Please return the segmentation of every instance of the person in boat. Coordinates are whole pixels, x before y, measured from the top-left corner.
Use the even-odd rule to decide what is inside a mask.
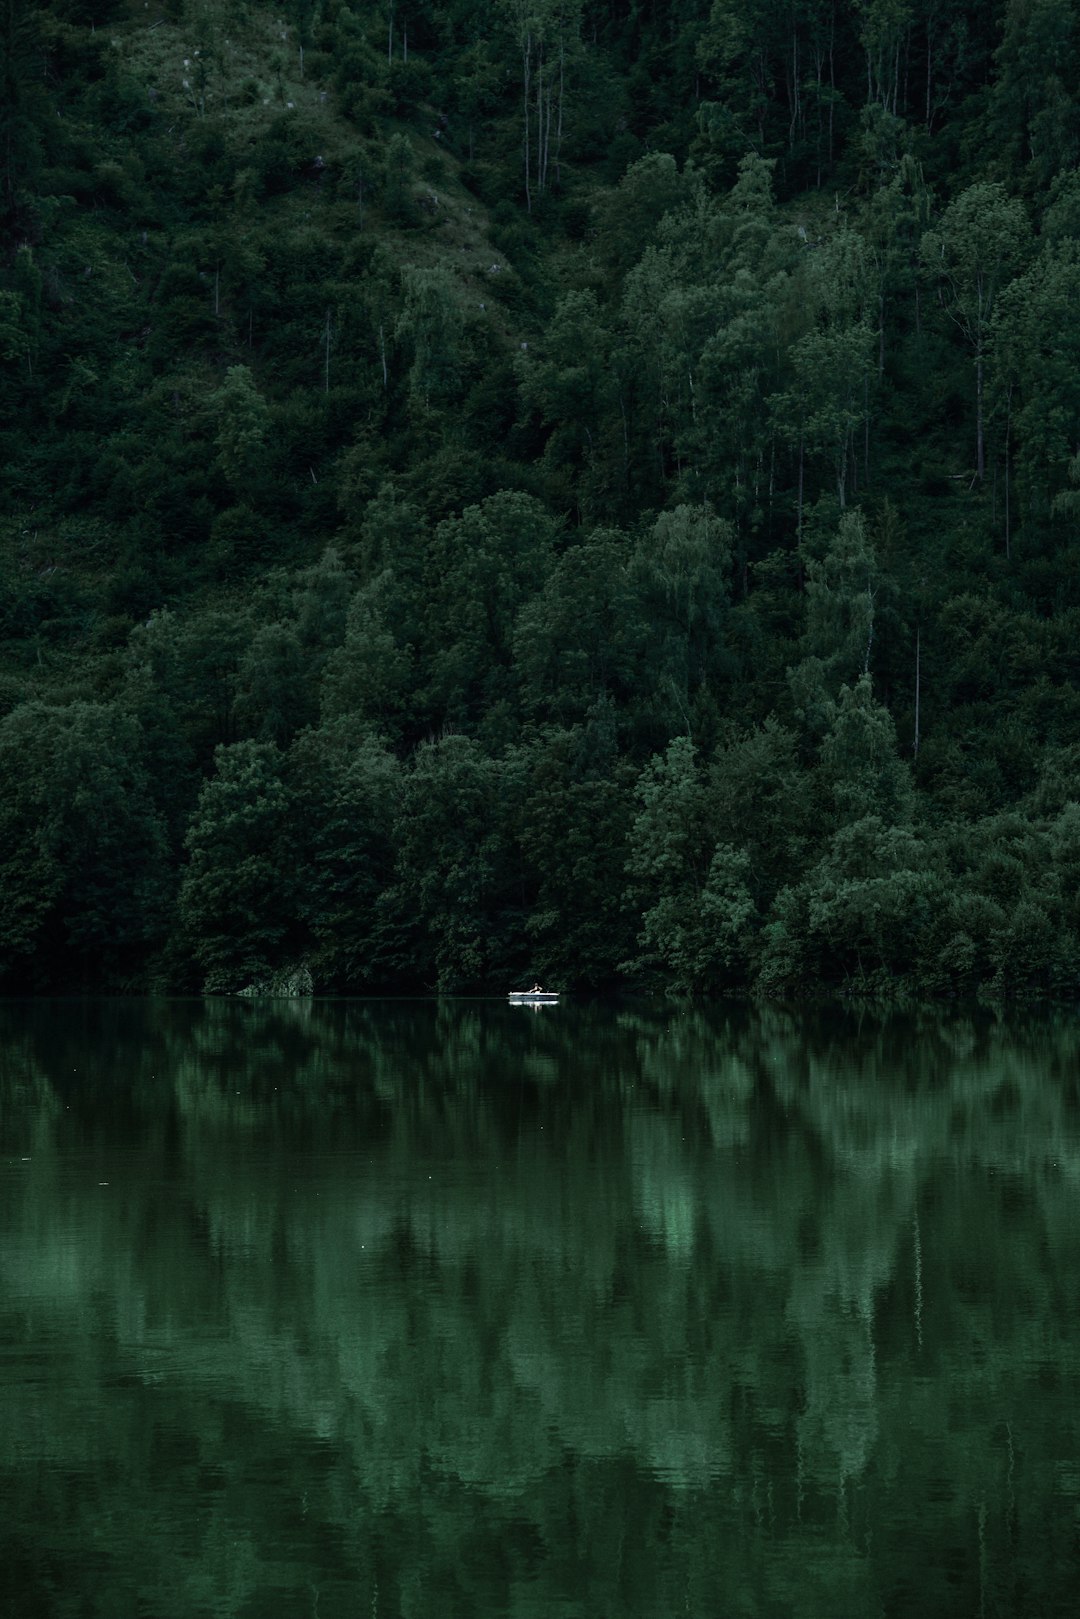
[[[529,993],[532,994],[540,994],[544,993],[541,986],[537,983],[535,983]]]

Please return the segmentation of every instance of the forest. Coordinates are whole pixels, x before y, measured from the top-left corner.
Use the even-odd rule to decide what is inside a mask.
[[[1073,996],[1080,968],[1080,9],[1066,0],[314,0],[3,0],[0,40],[0,990],[243,993],[300,985],[325,993],[504,991],[526,976],[581,993],[628,989],[699,995]]]

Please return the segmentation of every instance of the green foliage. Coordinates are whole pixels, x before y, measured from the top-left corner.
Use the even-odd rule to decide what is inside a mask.
[[[0,973],[45,983],[67,953],[83,982],[94,985],[136,977],[144,952],[161,944],[165,919],[166,847],[163,826],[153,804],[139,729],[131,718],[105,705],[79,701],[62,707],[34,700],[18,706],[0,722],[0,823],[2,827]]]
[[[746,851],[727,843],[715,844],[708,794],[695,766],[693,744],[682,736],[646,766],[636,788],[640,808],[630,833],[627,869],[641,910],[642,927],[639,941],[644,953],[638,966],[659,974],[660,980],[675,992],[712,991],[745,982],[749,927],[756,914],[750,887],[750,857]]]
[[[509,910],[514,907],[513,874],[507,823],[510,806],[504,794],[504,773],[470,738],[451,734],[436,742],[421,745],[404,780],[395,836],[398,853],[398,887],[404,909],[415,918],[422,938],[417,958],[428,986],[444,992],[473,988],[489,980],[494,966],[507,962]]]
[[[189,858],[178,895],[178,910],[187,946],[203,972],[205,992],[236,992],[270,975],[296,935],[296,875],[291,805],[284,781],[282,756],[273,742],[240,742],[217,749],[214,775],[205,782],[185,840]]]
[[[601,988],[646,982],[687,991],[917,988],[926,992],[1060,993],[1080,960],[1068,814],[1080,720],[1078,247],[1076,26],[1065,0],[976,8],[963,0],[774,8],[752,0],[658,6],[347,4],[168,6],[151,20],[129,6],[11,1],[0,18],[0,716],[30,762],[4,782],[4,963],[12,982],[246,986],[309,957],[330,985],[499,987],[518,970]],[[82,758],[86,789],[57,761]]]
[[[218,422],[215,439],[219,465],[230,483],[240,494],[258,473],[260,460],[265,448],[270,412],[246,366],[233,366],[227,370],[224,383],[211,398],[210,405]]]

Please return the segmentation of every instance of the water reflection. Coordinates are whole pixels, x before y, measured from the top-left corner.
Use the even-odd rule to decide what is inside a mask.
[[[1072,1019],[911,1016],[859,1020],[781,1011],[563,1008],[539,1019],[500,1004],[210,1003],[18,1005],[0,1009],[0,1550],[17,1614],[579,1615],[1072,1613],[1080,1538],[1077,1293],[1080,1240],[1080,1032]]]

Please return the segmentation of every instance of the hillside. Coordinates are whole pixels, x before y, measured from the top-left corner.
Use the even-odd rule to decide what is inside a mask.
[[[243,989],[308,963],[318,990],[502,989],[523,974],[575,988],[648,987],[698,993],[1068,994],[1080,967],[1080,555],[1080,136],[1077,7],[1062,0],[999,4],[720,0],[356,5],[12,0],[0,23],[0,983],[6,989]]]

